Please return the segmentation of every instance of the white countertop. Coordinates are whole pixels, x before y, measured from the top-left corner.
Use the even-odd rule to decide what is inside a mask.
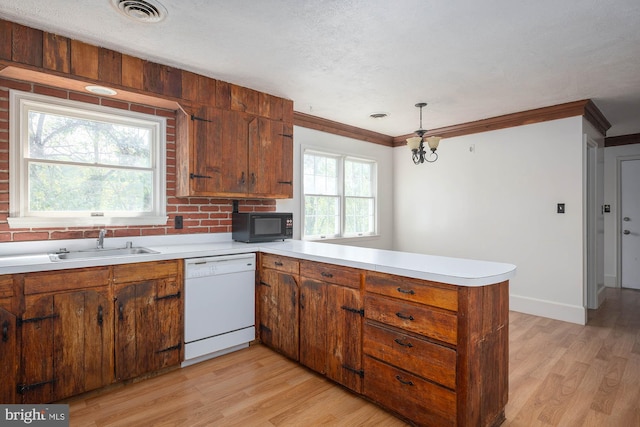
[[[52,270],[174,259],[180,259],[252,252],[261,252],[382,272],[420,279],[465,286],[481,286],[508,280],[515,275],[516,266],[510,264],[445,257],[325,243],[294,240],[279,242],[248,244],[228,240],[207,242],[202,237],[194,239],[186,238],[182,239],[183,243],[177,243],[175,239],[163,239],[159,238],[136,241],[133,246],[142,246],[158,252],[157,254],[146,254],[62,261],[55,262],[50,260],[47,253],[52,251],[50,242],[42,247],[43,253],[34,252],[26,254],[3,254],[0,258],[0,274],[8,274]],[[119,247],[108,245],[117,243],[114,238],[105,242],[105,247]]]

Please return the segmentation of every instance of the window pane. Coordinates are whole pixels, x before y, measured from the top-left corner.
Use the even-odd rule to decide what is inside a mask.
[[[373,163],[349,160],[345,160],[345,196],[373,197]]]
[[[345,234],[372,234],[375,230],[375,204],[373,198],[357,198],[345,197]]]
[[[304,154],[304,190],[305,194],[338,195],[338,178],[337,174],[338,168],[338,158],[310,154]]]
[[[305,196],[305,203],[304,236],[326,236],[330,237],[339,235],[340,231],[340,216],[339,197],[315,196]]]
[[[28,154],[30,158],[80,163],[142,167],[151,167],[152,163],[151,158],[151,129],[105,122],[41,112],[31,110],[28,114],[29,140]]]
[[[152,171],[126,170],[98,167],[65,165],[30,162],[29,167],[29,212],[62,212],[66,211],[85,212],[101,212],[124,211],[147,212],[152,211],[152,203],[153,175]]]

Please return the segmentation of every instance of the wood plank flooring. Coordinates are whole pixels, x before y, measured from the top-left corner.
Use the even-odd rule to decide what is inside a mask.
[[[119,387],[99,395],[85,395],[70,401],[70,426],[391,426],[402,426],[406,424],[374,405],[258,344],[247,349],[137,383]],[[600,309],[589,313],[588,326],[582,326],[514,312],[510,312],[510,334],[509,399],[504,426],[610,426],[615,427],[640,426],[640,291],[607,289],[607,299]]]

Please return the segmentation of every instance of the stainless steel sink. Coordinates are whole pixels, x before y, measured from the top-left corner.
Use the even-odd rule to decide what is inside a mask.
[[[98,249],[93,249],[77,251],[64,251],[64,250],[57,252],[48,254],[51,261],[58,262],[56,261],[76,260],[97,258],[121,256],[126,256],[160,253],[143,247],[126,247],[128,248]]]

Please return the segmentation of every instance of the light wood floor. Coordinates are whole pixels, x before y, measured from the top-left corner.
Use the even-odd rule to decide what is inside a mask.
[[[241,351],[134,384],[120,387],[98,396],[86,396],[70,401],[70,426],[391,426],[401,426],[405,424],[374,405],[354,395],[262,346],[258,345]],[[590,318],[587,327],[514,312],[510,313],[510,390],[504,426],[613,426],[617,427],[640,426],[640,291],[608,289],[606,301],[600,309],[589,313]]]

